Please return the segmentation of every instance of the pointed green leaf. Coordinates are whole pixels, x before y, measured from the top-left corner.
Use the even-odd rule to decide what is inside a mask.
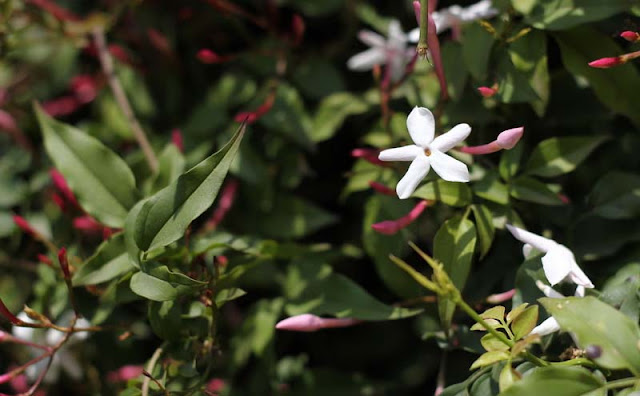
[[[493,222],[493,213],[484,205],[477,204],[471,206],[474,215],[476,228],[478,235],[478,245],[480,253],[480,258],[484,257],[487,254],[491,247],[495,236],[495,228]]]
[[[111,227],[122,228],[128,211],[138,200],[139,194],[136,189],[134,175],[125,162],[113,152],[99,141],[76,128],[52,119],[41,109],[39,105],[35,104],[34,109],[43,134],[45,148],[56,167],[63,175],[84,210],[102,223]]]
[[[437,232],[434,239],[434,258],[443,264],[445,270],[456,287],[462,291],[466,283],[471,266],[472,258],[476,242],[476,230],[474,224],[467,219],[457,216],[445,222]],[[449,300],[439,299],[438,303],[441,321],[444,327],[448,327],[452,319],[455,309],[455,304]]]
[[[442,179],[439,179],[435,181],[427,183],[420,187],[413,193],[412,197],[420,198],[430,200],[439,201],[451,206],[466,206],[471,202],[472,196],[471,191],[465,183],[449,182]]]
[[[181,238],[191,222],[209,208],[213,203],[243,137],[246,125],[243,124],[229,142],[220,150],[186,172],[168,186],[149,198],[142,207],[135,220],[134,235],[136,244],[143,252],[167,245]]]
[[[640,374],[640,328],[631,319],[614,308],[592,296],[582,298],[574,297],[561,299],[543,298],[539,300],[548,312],[556,319],[563,330],[571,332],[576,336],[579,347],[584,349],[591,345],[600,347],[602,351],[601,355],[593,360],[600,366],[612,369],[628,369],[636,375]]]
[[[494,328],[498,328],[502,327],[502,325],[498,320],[494,319],[485,319],[485,321],[489,327]],[[475,323],[470,329],[470,330],[475,331],[486,331],[485,327],[480,323]]]
[[[505,351],[491,351],[483,354],[471,365],[470,370],[473,370],[477,368],[487,366],[495,363],[501,361],[506,360],[510,358],[510,354]]]
[[[125,246],[124,237],[124,233],[119,233],[102,243],[98,248],[95,254],[84,263],[73,276],[73,285],[78,286],[96,284],[108,281],[134,268],[128,256]]]
[[[518,306],[510,311],[507,315],[507,324],[509,324],[514,320],[526,309],[529,304],[527,303],[523,303]]]
[[[175,299],[177,297],[178,293],[177,289],[167,282],[142,272],[136,272],[131,278],[130,283],[130,287],[133,292],[147,299],[155,301],[167,301]]]
[[[525,176],[520,176],[512,182],[510,193],[515,199],[546,205],[563,205],[564,203],[555,192],[554,192],[545,184],[536,179]]]
[[[503,321],[505,316],[505,307],[499,305],[488,309],[482,313],[480,315],[481,318],[486,319],[495,319],[499,321]]]
[[[480,342],[486,351],[509,351],[509,346],[504,343],[497,338],[493,334],[487,333],[482,337]]]
[[[185,158],[176,145],[172,144],[168,144],[158,157],[158,171],[151,180],[150,193],[154,193],[165,187],[180,176],[184,172],[185,164]]]
[[[637,218],[640,214],[640,176],[631,173],[615,172],[610,172],[603,176],[596,184],[590,194],[589,199],[589,204],[593,207],[592,213],[608,219],[614,219]]]
[[[525,336],[530,333],[537,324],[538,316],[538,305],[534,305],[527,308],[520,313],[513,321],[511,327],[514,334],[515,340],[517,340]]]
[[[544,177],[555,177],[572,171],[587,158],[590,153],[609,138],[601,136],[585,136],[583,137],[573,136],[571,137],[555,137],[542,141],[534,150],[530,157],[526,167],[526,172],[531,175],[536,175]]]
[[[501,371],[499,377],[499,388],[502,393],[522,377],[517,371],[512,368],[510,360],[505,365]]]
[[[539,1],[511,0],[515,8],[519,11],[528,14],[525,21],[538,29],[547,30],[563,30],[578,25],[593,21],[601,20],[622,12],[627,11],[632,3],[628,0],[541,0]]]

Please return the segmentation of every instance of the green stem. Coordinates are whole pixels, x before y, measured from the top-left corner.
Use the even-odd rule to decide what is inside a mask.
[[[416,49],[419,58],[426,58],[428,49],[427,39],[428,31],[428,0],[420,0],[421,7],[420,14],[420,34],[418,43]]]
[[[583,358],[577,358],[569,360],[560,362],[552,362],[551,365],[556,366],[571,366],[578,365],[591,367],[596,368],[597,366],[591,360]]]
[[[625,387],[640,384],[640,380],[636,378],[625,378],[627,379],[622,379],[609,382],[600,388],[601,389],[613,389]]]

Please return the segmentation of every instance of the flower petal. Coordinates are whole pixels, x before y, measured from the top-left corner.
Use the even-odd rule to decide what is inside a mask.
[[[347,62],[347,67],[352,70],[359,71],[364,71],[372,69],[375,65],[382,64],[386,63],[386,58],[384,50],[380,48],[371,48],[367,50],[357,54],[350,58]]]
[[[369,30],[361,30],[358,34],[358,38],[364,43],[371,47],[384,47],[386,43],[385,38],[379,34]]]
[[[454,182],[469,182],[469,172],[466,165],[458,160],[436,149],[432,149],[429,159],[434,170],[442,179]]]
[[[549,252],[550,250],[559,245],[554,241],[543,237],[514,226],[507,223],[506,227],[516,239],[517,239],[524,243],[531,245],[538,250],[545,253]]]
[[[419,37],[420,33],[419,28],[415,28],[408,33],[408,41],[412,43],[416,43],[419,41]]]
[[[543,269],[549,283],[553,286],[561,281],[569,275],[572,267],[572,263],[576,263],[574,257],[570,250],[561,245],[558,245],[552,249],[545,255],[542,258]]]
[[[427,108],[415,106],[407,118],[407,128],[412,139],[416,145],[426,148],[433,140],[435,128],[435,123],[433,115]]]
[[[413,193],[418,185],[428,173],[430,168],[429,160],[424,154],[416,157],[410,165],[406,173],[396,186],[396,191],[400,199],[405,199],[410,197]]]
[[[498,10],[492,6],[492,0],[482,0],[477,3],[470,6],[462,9],[459,14],[460,19],[464,22],[470,22],[479,19],[484,19],[492,17],[498,14]]]
[[[538,280],[537,280],[535,284],[543,293],[546,297],[555,298],[563,298],[566,297],[549,286]]]
[[[399,21],[394,19],[389,23],[388,28],[388,33],[389,41],[393,44],[400,44],[404,45],[407,40],[407,35],[403,32]]]
[[[463,123],[455,126],[449,131],[435,138],[429,147],[436,149],[440,151],[445,152],[458,145],[467,138],[471,131],[471,127],[467,123]]]
[[[571,269],[569,274],[569,278],[576,284],[580,287],[581,286],[587,288],[593,288],[594,286],[592,282],[582,270],[575,261],[572,264]]]
[[[544,321],[533,329],[530,334],[537,334],[541,336],[547,335],[557,331],[561,329],[557,321],[552,317],[550,317]]]
[[[415,145],[408,145],[406,146],[384,150],[379,153],[378,159],[382,161],[412,161],[418,156],[423,155],[424,152],[422,148]]]

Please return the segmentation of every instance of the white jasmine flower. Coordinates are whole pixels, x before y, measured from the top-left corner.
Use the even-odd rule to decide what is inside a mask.
[[[346,62],[349,69],[359,71],[371,70],[376,65],[386,64],[390,69],[391,79],[396,82],[402,76],[409,61],[415,53],[415,49],[408,47],[409,38],[402,30],[399,21],[393,20],[389,23],[388,32],[388,38],[385,38],[379,34],[369,30],[363,30],[359,32],[358,36],[361,41],[372,48],[355,55]]]
[[[549,317],[539,325],[532,330],[530,334],[537,334],[541,336],[547,335],[554,332],[560,330],[560,326],[554,317]],[[563,298],[566,297],[549,286],[539,281],[536,281],[536,286],[544,293],[546,297],[555,298]],[[584,297],[585,294],[585,290],[584,286],[578,285],[575,292],[575,296],[580,297]]]
[[[498,14],[498,10],[493,7],[491,0],[483,0],[467,7],[462,7],[458,5],[454,5],[431,13],[436,27],[436,33],[439,34],[451,28],[456,28],[464,24],[477,20],[490,18]],[[419,38],[419,29],[414,29],[409,33],[409,37],[412,42],[417,42]]]
[[[384,150],[379,155],[379,159],[383,161],[412,161],[407,172],[397,185],[396,191],[400,199],[405,199],[411,196],[416,188],[432,167],[439,176],[448,181],[459,182],[469,182],[469,172],[465,164],[444,153],[465,140],[472,128],[467,124],[458,124],[448,132],[439,136],[434,139],[435,123],[433,115],[426,107],[414,107],[407,119],[407,128],[412,140],[416,144]]]
[[[542,258],[543,269],[548,280],[552,286],[566,279],[571,281],[580,286],[593,289],[594,285],[578,265],[572,252],[564,246],[552,240],[532,233],[511,225],[507,224],[507,228],[515,238],[525,243],[523,249],[523,253],[528,256],[532,248],[534,248],[546,254]]]
[[[43,382],[52,383],[56,382],[60,375],[61,370],[64,370],[69,377],[76,381],[81,379],[83,375],[83,369],[69,349],[73,345],[87,338],[89,334],[88,332],[75,332],[67,341],[55,354]],[[35,343],[52,347],[56,345],[64,338],[65,334],[57,330],[51,329],[44,331],[41,329],[13,326],[12,333],[15,337]],[[44,359],[28,367],[25,372],[30,381],[35,381],[48,364],[48,359]],[[62,326],[67,326],[71,323],[72,313],[67,311],[58,324]],[[89,327],[90,323],[86,319],[80,318],[76,323],[76,327],[80,328]],[[34,323],[23,311],[17,317],[21,320],[28,323]],[[34,358],[41,355],[43,351],[34,347],[30,347],[31,354]]]

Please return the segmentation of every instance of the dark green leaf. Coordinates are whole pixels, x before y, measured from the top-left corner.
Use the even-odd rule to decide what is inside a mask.
[[[161,338],[167,340],[177,340],[180,338],[181,328],[181,311],[179,305],[174,301],[168,301],[160,302],[152,301],[148,306],[148,316],[151,327],[156,335]]]
[[[434,259],[443,264],[445,270],[451,279],[456,288],[462,291],[465,285],[471,268],[472,258],[476,242],[476,229],[473,223],[467,219],[464,219],[460,216],[456,216],[443,224],[435,235],[434,242]],[[441,321],[445,328],[449,327],[455,310],[455,304],[449,300],[439,299],[438,303]]]
[[[510,181],[516,174],[519,168],[520,162],[522,155],[523,148],[523,144],[518,144],[512,149],[503,151],[500,159],[499,168],[499,172],[501,177],[506,181]]]
[[[593,208],[591,212],[596,215],[609,219],[621,219],[632,218],[640,216],[640,177],[634,174],[618,172],[610,172],[602,177],[596,184],[590,194],[589,199],[589,203]]]
[[[165,246],[181,238],[189,224],[212,205],[243,137],[246,125],[242,125],[228,143],[219,151],[206,159],[182,175],[168,186],[145,201],[135,220],[134,238],[137,245],[142,251],[146,251]]]
[[[512,182],[510,192],[513,197],[520,200],[546,205],[563,205],[564,203],[555,192],[554,192],[545,184],[536,179],[525,176],[520,176]]]
[[[464,32],[465,39],[462,49],[462,57],[467,68],[475,80],[483,83],[487,77],[491,52],[495,39],[486,29],[479,24],[473,23],[466,26]]]
[[[127,253],[123,233],[119,233],[101,244],[94,255],[88,259],[78,270],[74,275],[73,280],[73,285],[78,286],[102,283],[112,279],[134,268]]]
[[[636,375],[640,373],[640,327],[628,317],[607,304],[591,296],[582,298],[572,297],[561,299],[543,298],[539,300],[548,312],[556,319],[563,330],[571,332],[576,336],[579,347],[584,349],[591,345],[597,346],[602,349],[601,355],[593,360],[599,365],[611,369],[628,369]]]
[[[555,137],[542,141],[535,149],[530,157],[525,170],[528,174],[546,177],[555,177],[572,171],[588,157],[590,153],[594,150],[607,139],[607,137],[597,136],[590,137],[586,136],[582,137],[573,136],[571,137]]]
[[[347,92],[339,92],[324,98],[320,104],[313,120],[313,127],[311,131],[311,137],[316,142],[320,142],[331,138],[341,126],[346,118],[352,115],[360,114],[366,112],[369,108],[369,104],[360,98]]]
[[[413,194],[412,197],[420,198],[428,200],[432,200],[439,201],[451,206],[467,206],[471,201],[472,196],[471,191],[465,183],[450,182],[440,179],[427,183],[418,188]]]
[[[627,0],[539,0],[537,3],[530,0],[511,0],[513,5],[518,11],[527,15],[526,21],[538,29],[555,30],[564,30],[582,24],[607,18],[618,13],[624,12],[629,9],[631,3]]]
[[[170,283],[147,274],[143,272],[137,272],[131,277],[130,284],[131,290],[135,293],[150,300],[157,301],[167,301],[175,299],[177,297],[178,293],[177,289],[173,287]]]
[[[536,325],[538,320],[538,305],[534,305],[528,307],[516,316],[511,325],[515,340],[517,340],[529,334],[533,329]]]
[[[519,381],[510,386],[507,390],[500,393],[500,396],[537,396],[541,395],[550,396],[586,396],[586,394],[597,389],[603,385],[600,379],[586,369],[579,367],[541,367],[534,370],[526,375]]]
[[[547,62],[547,54],[546,35],[540,31],[533,31],[519,38],[509,46],[508,51],[510,59],[516,70],[524,74],[527,78],[533,90],[539,99],[531,101],[532,106],[539,116],[543,116],[549,99],[550,89],[549,85],[550,80]]]
[[[99,141],[75,128],[52,119],[36,103],[34,107],[44,138],[44,145],[56,168],[61,172],[83,208],[100,222],[108,226],[120,228],[124,225],[124,221],[128,211],[137,201],[140,193],[136,190],[134,175],[124,161]]]
[[[463,55],[462,45],[453,41],[446,41],[441,49],[441,55],[447,83],[448,92],[451,98],[457,100],[462,96],[469,74],[463,62],[460,61]]]
[[[474,215],[476,228],[478,236],[478,245],[481,259],[487,254],[492,245],[495,234],[495,228],[493,222],[493,213],[484,205],[477,204],[471,206]]]
[[[159,156],[158,161],[159,166],[158,171],[153,177],[151,182],[150,193],[154,193],[167,186],[181,175],[185,169],[185,158],[178,148],[178,147],[173,144],[168,144]]]

